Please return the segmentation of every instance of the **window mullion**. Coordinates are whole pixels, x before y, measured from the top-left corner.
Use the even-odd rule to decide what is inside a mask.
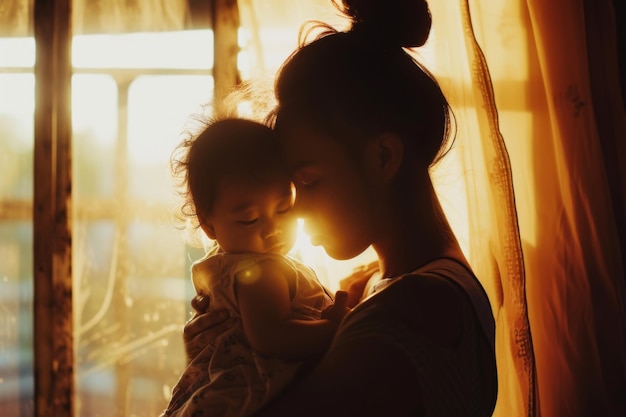
[[[42,0],[34,3],[34,23],[36,44],[35,83],[34,178],[34,205],[33,209],[34,235],[34,342],[35,382],[35,417],[73,416],[74,347],[72,317],[71,234],[71,102],[70,93],[71,71],[71,47],[70,0]]]
[[[240,23],[238,1],[226,0],[215,0],[213,4],[214,58],[214,66],[213,70],[214,84],[214,104],[215,108],[218,113],[222,110],[222,104],[227,95],[232,91],[233,87],[239,83],[239,75],[237,61],[239,51],[238,34]]]

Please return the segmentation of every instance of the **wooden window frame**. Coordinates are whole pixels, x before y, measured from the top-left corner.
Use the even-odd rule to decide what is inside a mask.
[[[36,48],[35,79],[34,157],[33,238],[34,288],[34,379],[35,399],[34,416],[39,417],[70,417],[75,415],[74,383],[75,377],[72,296],[72,166],[71,79],[73,72],[71,56],[71,0],[39,0],[34,3],[34,28]],[[212,13],[214,37],[214,66],[211,72],[215,81],[214,102],[219,103],[238,79],[237,67],[239,14],[237,1],[214,0]],[[152,73],[148,70],[140,73]]]

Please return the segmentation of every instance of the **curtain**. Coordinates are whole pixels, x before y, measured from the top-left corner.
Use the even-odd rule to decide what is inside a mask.
[[[507,1],[474,0],[470,2],[474,33],[485,54],[492,80],[499,127],[510,159],[513,188],[500,186],[502,179],[497,176],[487,183],[479,182],[477,188],[488,186],[487,194],[512,193],[518,214],[519,236],[522,243],[525,279],[508,271],[500,265],[519,265],[514,245],[506,246],[508,232],[503,233],[515,218],[494,216],[489,220],[510,222],[490,234],[493,260],[500,266],[494,274],[502,289],[501,297],[494,297],[497,321],[500,392],[496,415],[531,415],[534,405],[538,414],[548,416],[626,415],[626,393],[624,289],[624,199],[625,192],[624,111],[616,62],[615,17],[609,1]],[[483,204],[469,208],[472,221],[484,216]],[[471,254],[473,264],[481,266],[488,255],[485,251]],[[509,211],[504,197],[492,207],[500,213]],[[528,314],[531,339],[522,324],[524,309]],[[496,114],[488,104],[482,110],[492,122]],[[534,359],[536,386],[527,368]],[[482,132],[483,153],[488,154],[487,138]],[[474,64],[475,79],[486,80]],[[525,282],[527,309],[521,306],[523,292]],[[479,270],[479,277],[491,279],[488,273]],[[483,95],[486,84],[481,81]]]
[[[624,311],[623,235],[618,234],[619,224],[623,226],[624,212],[619,200],[624,198],[624,112],[619,95],[619,84],[616,80],[615,50],[611,32],[615,22],[609,2],[550,2],[528,1],[528,9],[535,40],[538,76],[543,81],[547,124],[543,141],[537,140],[537,155],[555,155],[540,167],[542,178],[551,177],[555,186],[537,190],[538,207],[551,207],[543,212],[541,234],[529,265],[535,278],[530,280],[531,308],[539,370],[542,409],[549,415],[560,412],[572,415],[626,415],[626,375],[624,333],[626,326]],[[613,157],[622,168],[621,175],[608,177],[611,163],[607,164]],[[615,153],[603,155],[603,143],[614,143]],[[611,186],[622,178],[617,193],[611,193]],[[606,72],[599,78],[597,71]]]
[[[491,32],[486,39],[504,39],[514,43],[516,48],[507,49],[499,42],[494,43],[498,53],[509,50],[509,59],[495,64],[496,71],[491,72],[477,36],[476,20],[484,19],[491,25],[494,11],[499,10],[495,16],[517,18],[511,2],[495,2],[487,6],[485,1],[471,3],[463,0],[456,2],[429,2],[433,18],[433,31],[424,51],[415,51],[417,58],[424,62],[438,79],[449,100],[455,116],[455,140],[452,150],[442,164],[434,168],[432,173],[449,218],[462,242],[469,261],[488,293],[496,321],[496,348],[499,378],[499,394],[495,416],[533,416],[537,414],[537,384],[535,360],[527,307],[525,266],[522,246],[525,241],[519,227],[529,219],[517,211],[512,165],[516,162],[524,163],[526,172],[532,160],[528,154],[529,144],[522,146],[519,161],[513,159],[508,149],[503,125],[508,122],[522,128],[532,116],[514,96],[500,106],[494,92],[494,85],[515,89],[514,94],[520,95],[529,82],[524,68],[526,49],[521,46],[523,31],[521,27],[505,36],[502,32],[507,26],[497,25],[495,34]],[[459,207],[463,207],[463,216],[459,219]],[[490,15],[480,14],[482,6]],[[455,188],[462,187],[462,198]],[[530,135],[524,135],[520,140],[527,141]]]
[[[499,378],[499,397],[495,415],[541,415],[548,416],[625,415],[626,380],[624,333],[624,241],[624,198],[625,192],[624,111],[616,65],[615,19],[610,1],[507,1],[476,0],[453,5],[449,2],[430,2],[434,20],[430,57],[456,112],[458,125],[456,149],[460,156],[467,193],[469,259],[490,294],[497,322],[497,347]]]

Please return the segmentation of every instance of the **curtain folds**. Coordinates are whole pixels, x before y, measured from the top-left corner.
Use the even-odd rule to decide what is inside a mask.
[[[621,181],[605,162],[617,157],[616,165],[624,167],[624,115],[616,73],[614,40],[597,35],[603,28],[614,28],[615,21],[609,1],[562,1],[545,2],[530,0],[528,7],[537,53],[538,76],[543,81],[545,106],[548,110],[549,122],[537,143],[537,154],[549,147],[555,158],[541,167],[543,175],[555,178],[556,188],[537,188],[538,208],[547,200],[556,205],[552,210],[542,211],[540,244],[535,249],[535,256],[529,264],[533,278],[530,287],[533,330],[536,342],[542,409],[546,415],[626,415],[626,364],[623,261],[618,227],[623,224],[624,212],[614,212],[620,206],[614,198],[623,198],[623,194],[611,196],[611,186]],[[613,144],[613,150],[623,149],[604,159],[602,143]],[[593,18],[603,15],[609,18],[601,21]],[[596,72],[605,71],[601,80]],[[552,311],[551,316],[545,317],[544,311]],[[597,51],[605,51],[601,57]]]
[[[626,162],[624,151],[624,113],[616,64],[615,21],[610,1],[511,1],[504,7],[491,0],[471,1],[475,32],[486,55],[492,77],[500,123],[511,161],[516,205],[519,215],[519,233],[523,246],[528,308],[536,368],[538,403],[537,412],[544,416],[626,415],[626,365],[623,256],[624,252],[624,169]],[[502,338],[510,339],[520,337],[508,315],[505,319],[498,317],[499,376],[509,380],[511,372],[520,370],[502,361]],[[515,407],[514,394],[502,385],[496,415],[522,415],[530,410]],[[519,278],[500,274],[503,287]],[[511,305],[505,290],[501,308],[506,312]],[[506,262],[511,253],[500,253],[495,259]],[[516,62],[522,69],[512,70],[507,62]]]
[[[445,164],[435,168],[433,175],[439,184],[443,201],[450,201],[451,197],[440,184],[451,180],[446,171],[455,168],[460,175],[455,179],[465,183],[464,202],[467,220],[465,250],[471,264],[489,294],[496,322],[496,345],[499,375],[499,397],[495,413],[499,416],[536,416],[536,378],[534,352],[527,310],[524,262],[515,198],[510,160],[500,128],[500,120],[492,85],[513,85],[518,87],[523,78],[519,74],[495,73],[496,78],[492,79],[485,57],[476,39],[472,17],[478,10],[465,0],[456,2],[430,2],[433,19],[433,35],[427,46],[428,54],[419,52],[440,81],[455,114],[456,136],[453,149],[449,156],[456,154],[458,166],[454,168]],[[449,203],[447,213],[453,224],[457,208],[452,210]],[[510,112],[521,111],[512,99],[509,103]],[[458,226],[455,230],[460,237],[463,233]]]
[[[626,415],[626,368],[624,282],[625,117],[619,82],[615,41],[615,18],[609,1],[469,0],[457,2],[429,2],[434,19],[432,36],[424,50],[415,52],[440,81],[455,111],[457,132],[451,161],[436,168],[433,174],[440,184],[460,179],[464,182],[467,229],[465,247],[468,257],[487,290],[496,316],[499,395],[495,416],[549,416]],[[446,210],[453,223],[458,210],[458,201]],[[450,201],[450,192],[440,187],[444,201]],[[457,225],[456,232],[462,237],[465,230]],[[455,168],[459,176],[450,177]]]

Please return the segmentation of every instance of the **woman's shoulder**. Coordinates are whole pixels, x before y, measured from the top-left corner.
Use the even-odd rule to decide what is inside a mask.
[[[446,281],[435,279],[431,281],[422,281],[419,276],[406,276],[364,301],[362,307],[365,313],[360,319],[368,321],[367,315],[377,316],[403,324],[409,331],[427,338],[440,346],[451,347],[457,343],[462,333],[463,323],[464,300],[457,290]]]
[[[474,408],[492,409],[495,387],[495,358],[485,344],[475,342],[479,334],[476,317],[471,312],[472,302],[463,288],[456,284],[456,280],[474,279],[471,271],[444,264],[436,263],[393,279],[379,288],[369,297],[357,305],[342,321],[332,345],[317,371],[319,384],[328,390],[346,385],[353,387],[355,401],[363,401],[365,410],[373,411],[377,403],[372,398],[393,398],[402,410],[421,410],[429,415],[466,415],[468,410]],[[493,368],[491,373],[483,373],[482,367],[485,363]],[[371,375],[377,375],[376,380],[384,383],[372,383]],[[349,382],[342,378],[344,373],[350,376]],[[450,272],[459,275],[449,278]],[[487,357],[489,362],[481,361]]]
[[[374,316],[384,319],[398,321],[414,332],[427,337],[441,346],[454,346],[462,335],[472,303],[461,283],[474,279],[471,272],[454,260],[442,259],[433,262],[409,273],[394,278],[382,279],[373,286],[373,293],[355,308],[354,319],[368,321]]]
[[[395,277],[381,279],[372,286],[371,294],[363,303],[370,303],[395,305],[401,308],[415,308],[417,312],[438,311],[444,309],[453,309],[457,306],[472,307],[473,304],[485,305],[489,306],[489,300],[482,286],[469,267],[461,262],[448,258],[439,258],[411,272]]]

